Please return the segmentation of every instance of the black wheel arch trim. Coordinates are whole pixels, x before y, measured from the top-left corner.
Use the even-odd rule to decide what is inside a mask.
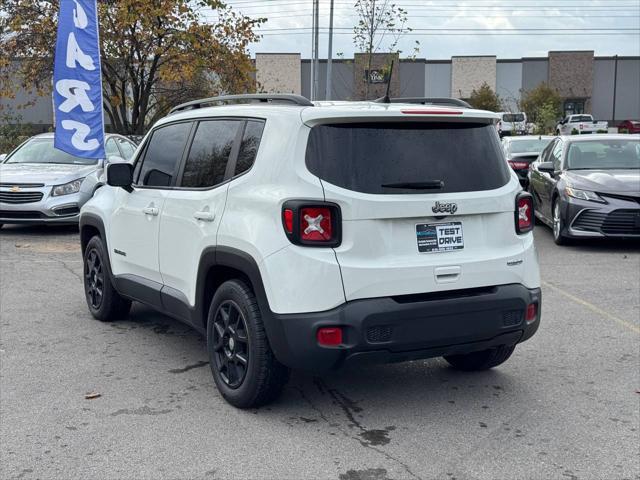
[[[282,324],[276,321],[270,307],[258,265],[254,258],[246,252],[228,246],[218,246],[206,249],[201,256],[197,280],[196,307],[199,315],[204,315],[210,305],[204,305],[206,277],[210,268],[219,266],[232,268],[244,274],[250,282],[258,303],[269,343],[277,359],[282,362],[291,354],[286,341]]]
[[[81,243],[81,253],[84,254],[87,244],[91,237],[86,237],[82,234],[86,227],[94,227],[99,233],[99,235],[104,244],[109,265],[108,273],[112,281],[113,277],[111,273],[110,262],[110,254],[108,248],[108,244],[103,220],[98,215],[85,213],[80,215],[79,223],[79,227]]]

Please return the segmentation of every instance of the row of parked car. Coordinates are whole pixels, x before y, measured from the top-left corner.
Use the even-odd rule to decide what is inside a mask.
[[[600,133],[609,133],[609,126],[607,121],[595,121],[593,116],[588,114],[576,114],[572,115],[568,115],[555,126],[555,135],[570,135]],[[527,121],[526,113],[522,112],[513,113],[511,112],[497,112],[499,119],[497,123],[497,128],[501,137],[508,136],[532,134],[535,126]],[[640,121],[630,120],[624,120],[617,125],[618,133],[636,134],[640,133]]]
[[[533,195],[537,219],[552,228],[556,244],[563,244],[572,239],[608,236],[625,237],[640,237],[640,139],[639,135],[603,134],[599,135],[536,136],[503,137],[502,144],[508,163],[517,174],[522,186]]]
[[[552,228],[555,242],[562,244],[573,238],[612,236],[640,236],[640,180],[638,174],[640,151],[637,137],[616,135],[578,136],[573,135],[547,136],[521,136],[503,136],[502,145],[507,161],[517,175],[523,188],[533,195],[536,205],[536,218]],[[53,148],[54,134],[47,133],[33,137],[17,148],[0,166],[0,225],[11,223],[76,224],[78,220],[81,206],[105,183],[104,168],[110,161],[131,160],[137,144],[130,139],[116,134],[106,134],[107,159],[98,161],[77,158]],[[580,118],[569,118],[567,126],[573,128]]]
[[[135,142],[121,135],[109,134],[105,135],[105,145],[106,159],[95,160],[76,157],[54,148],[54,133],[44,133],[30,138],[0,161],[0,225],[13,223],[60,224],[77,224],[79,220],[80,208],[105,182],[105,166],[111,161],[131,160],[137,146]]]

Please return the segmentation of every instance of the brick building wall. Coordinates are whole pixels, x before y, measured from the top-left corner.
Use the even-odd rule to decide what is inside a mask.
[[[367,96],[367,87],[366,72],[369,67],[367,54],[355,54],[354,59],[354,99],[374,99],[384,96],[387,88],[386,83],[369,83],[369,92]],[[394,64],[390,85],[390,96],[395,97],[399,96],[400,90],[400,62],[398,54],[393,54],[377,53],[372,55],[371,70],[380,72],[389,69],[393,60]]]
[[[561,97],[565,100],[575,99],[576,100],[584,100],[584,112],[591,112],[592,106],[593,83],[594,79],[594,51],[556,52],[549,52],[549,60],[548,81],[550,86],[558,91]]]
[[[483,83],[487,83],[495,92],[496,88],[496,56],[485,56],[469,57],[465,56],[463,57],[452,57],[451,89],[451,93],[454,97],[463,98],[470,98],[472,90],[480,88]]]

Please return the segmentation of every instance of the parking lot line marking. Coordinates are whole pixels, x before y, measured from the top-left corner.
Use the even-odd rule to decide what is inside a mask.
[[[636,333],[640,334],[640,327],[637,326],[627,321],[609,313],[598,307],[567,292],[559,287],[544,281],[540,282],[546,287],[551,289],[592,311],[601,315]]]

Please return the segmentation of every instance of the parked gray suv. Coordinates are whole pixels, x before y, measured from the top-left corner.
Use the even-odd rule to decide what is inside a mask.
[[[54,133],[46,133],[32,137],[19,146],[0,163],[0,227],[4,224],[78,224],[80,207],[92,196],[96,189],[104,184],[104,173],[105,159],[95,160],[76,157],[54,148]],[[136,144],[121,135],[107,134],[105,137],[106,161],[116,161],[129,160],[135,151]]]

